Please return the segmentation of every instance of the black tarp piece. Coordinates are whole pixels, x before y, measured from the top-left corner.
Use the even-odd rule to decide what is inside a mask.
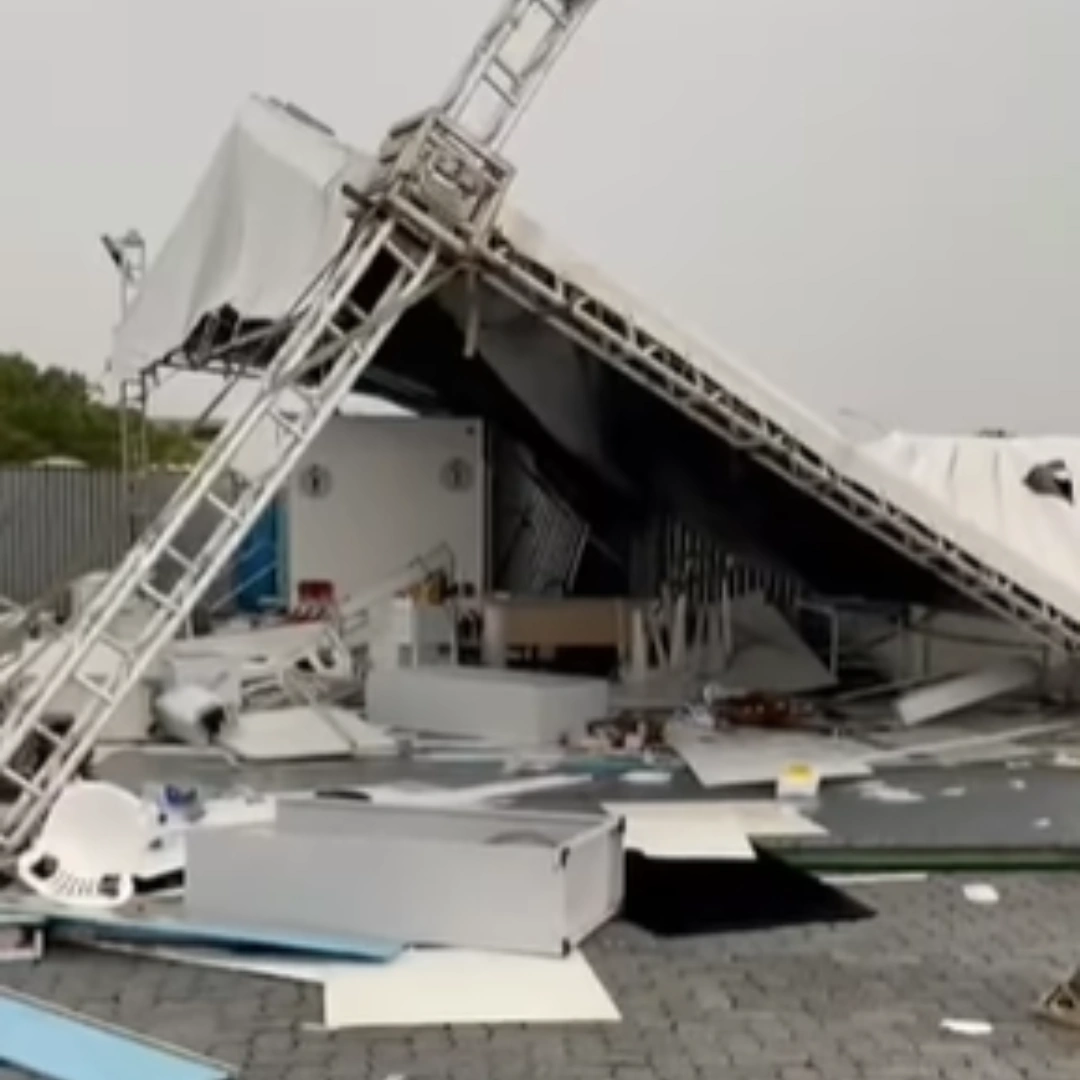
[[[755,847],[757,858],[752,861],[673,861],[648,859],[635,852],[627,852],[624,919],[654,934],[667,937],[766,929],[815,923],[837,923],[873,917],[874,911],[851,897],[777,857]]]
[[[1024,483],[1033,493],[1061,498],[1072,506],[1074,502],[1074,486],[1071,474],[1066,463],[1059,459],[1034,466],[1025,476]]]

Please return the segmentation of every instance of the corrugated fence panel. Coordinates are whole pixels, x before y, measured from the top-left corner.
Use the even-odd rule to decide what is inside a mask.
[[[127,497],[120,472],[68,468],[0,467],[0,595],[25,605],[60,588],[64,583],[83,574],[116,565],[129,546],[130,528]],[[148,475],[142,504],[151,521],[185,477],[181,473],[161,472]],[[214,526],[213,513],[207,510],[182,531],[177,546],[183,553],[194,554]],[[231,592],[232,570],[230,566],[210,591],[209,602],[217,606]]]
[[[62,582],[95,569],[114,565],[127,547],[128,534],[123,484],[119,473],[65,468],[0,468],[0,594],[24,604],[57,587]]]

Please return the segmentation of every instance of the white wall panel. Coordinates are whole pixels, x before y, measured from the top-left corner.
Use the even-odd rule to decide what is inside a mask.
[[[339,599],[369,589],[445,542],[454,551],[458,580],[483,586],[486,488],[482,423],[458,418],[366,417],[338,417],[329,423],[291,478],[288,490],[287,559],[290,594],[295,598],[298,584],[304,580],[332,580]]]

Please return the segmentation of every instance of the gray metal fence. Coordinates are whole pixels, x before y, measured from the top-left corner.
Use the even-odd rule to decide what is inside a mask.
[[[120,472],[61,467],[0,467],[0,595],[22,604],[30,603],[82,574],[116,566],[130,544],[129,498]],[[182,473],[164,471],[148,474],[138,500],[151,517],[162,508],[185,477]],[[178,545],[181,551],[193,554],[214,524],[211,516],[198,519],[182,532]],[[230,590],[231,569],[211,592],[215,600]]]

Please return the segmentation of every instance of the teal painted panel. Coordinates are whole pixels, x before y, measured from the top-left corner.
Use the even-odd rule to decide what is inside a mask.
[[[33,1002],[0,996],[0,1061],[48,1080],[226,1080],[233,1075],[221,1067],[155,1046],[139,1039]]]

